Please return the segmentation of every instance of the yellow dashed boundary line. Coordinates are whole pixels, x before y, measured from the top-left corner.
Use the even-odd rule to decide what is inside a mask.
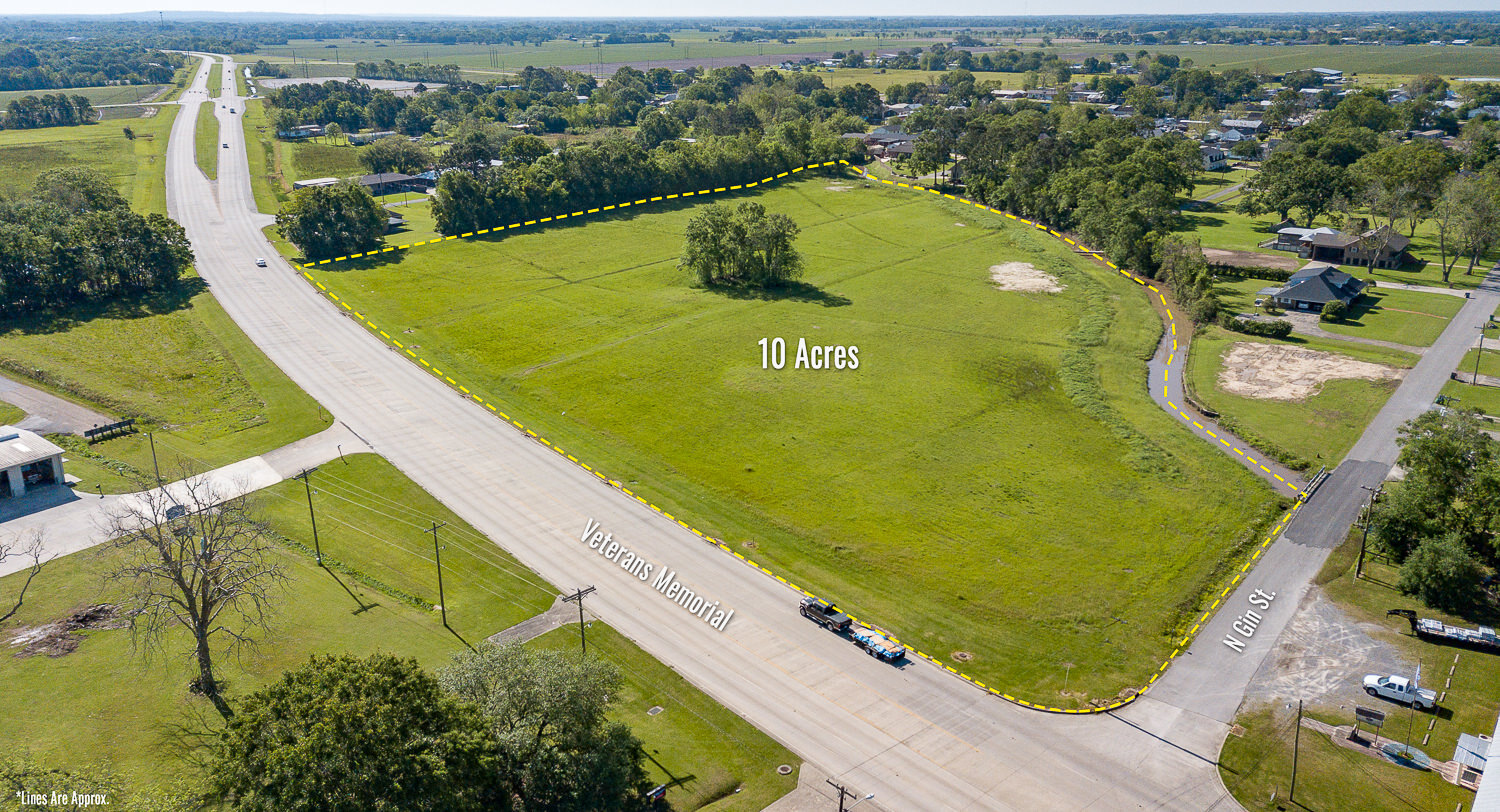
[[[464,386],[435,368],[427,361],[393,339],[316,280],[305,270],[302,275],[322,293],[354,315],[371,330],[417,361],[436,377],[458,390],[463,396],[481,404],[514,427],[607,484],[729,554],[756,570],[769,576],[806,596],[813,594],[731,548],[720,540],[708,536],[626,488],[619,481],[611,479],[500,411],[491,403],[487,403]],[[938,659],[919,650],[908,647],[908,655],[925,660],[999,698],[1026,708],[1055,714],[1092,714],[1108,712],[1129,704],[1146,693],[1171,664],[1190,643],[1200,629],[1233,588],[1239,584],[1250,567],[1279,535],[1305,502],[1308,494],[1301,492],[1294,505],[1279,521],[1221,594],[1201,616],[1139,692],[1126,699],[1099,707],[1075,709],[1058,708],[1025,700],[986,685],[957,670]],[[1081,245],[1045,225],[962,198],[927,189],[931,193],[1022,222],[1066,242],[1135,282],[1160,295],[1172,335],[1176,336],[1176,325],[1165,298],[1156,287],[1116,265],[1098,253]],[[849,165],[847,161],[839,160],[812,164],[785,172],[758,182],[764,184],[810,169]],[[1241,456],[1246,454],[1202,426],[1187,413],[1169,401],[1168,405],[1184,419]],[[541,221],[533,220],[427,241],[436,243],[461,237],[465,238],[524,225],[534,225]],[[850,168],[867,179],[888,185],[920,191],[926,188],[873,177],[859,167]],[[560,219],[598,213],[632,204],[626,203],[559,215],[551,219]],[[680,193],[681,197],[723,192],[743,188],[735,186]],[[305,263],[303,267],[308,268],[362,256],[356,254],[329,260]],[[674,194],[635,201],[635,205],[680,197]],[[1291,489],[1291,484],[1261,464],[1262,469]],[[851,620],[865,628],[877,631],[881,630],[851,615]],[[426,244],[419,242],[398,247],[404,249]],[[887,635],[894,643],[905,645],[893,636]],[[1173,338],[1173,350],[1175,354],[1177,341]]]

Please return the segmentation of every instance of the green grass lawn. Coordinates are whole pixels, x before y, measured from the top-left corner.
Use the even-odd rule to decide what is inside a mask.
[[[461,241],[320,269],[314,276],[445,370],[552,441],[687,520],[786,577],[828,596],[937,656],[973,652],[967,671],[990,683],[1047,702],[1102,700],[1141,683],[1171,649],[1171,642],[1280,501],[1230,460],[1188,435],[1149,400],[1141,382],[1162,326],[1136,284],[1075,256],[1056,241],[975,209],[842,176],[814,178],[746,196],[799,222],[808,269],[806,286],[783,297],[733,296],[693,287],[676,265],[685,223],[698,207],[685,203],[489,239]],[[761,370],[759,339],[775,337],[860,347],[858,371]],[[1019,259],[1056,273],[1068,289],[1057,295],[1001,293],[989,281],[990,266]],[[1072,662],[1072,701],[1062,698],[1063,662]]]
[[[1500,657],[1426,642],[1411,635],[1406,621],[1385,615],[1388,608],[1412,608],[1422,616],[1473,627],[1476,620],[1453,617],[1424,606],[1393,588],[1399,577],[1397,569],[1374,554],[1366,560],[1363,579],[1355,581],[1353,571],[1359,548],[1359,533],[1352,530],[1343,544],[1330,555],[1317,579],[1331,599],[1355,621],[1375,630],[1375,638],[1398,649],[1405,659],[1423,664],[1423,684],[1441,693],[1438,714],[1416,713],[1412,744],[1436,760],[1451,760],[1460,733],[1487,734],[1492,731],[1500,702],[1494,686],[1500,685]],[[1333,745],[1326,737],[1303,729],[1296,799],[1308,809],[1355,812],[1417,809],[1448,810],[1472,804],[1474,793],[1444,782],[1440,777],[1369,759]],[[1283,799],[1290,779],[1293,722],[1279,706],[1274,719],[1269,709],[1252,710],[1235,721],[1246,729],[1244,737],[1229,737],[1220,756],[1221,773],[1229,790],[1250,810],[1271,810],[1267,801],[1273,788],[1279,788]],[[1385,736],[1404,740],[1409,711],[1385,702],[1375,703],[1388,714]],[[1348,708],[1314,707],[1311,715],[1331,724],[1352,724]]]
[[[1254,170],[1238,168],[1215,171],[1206,171],[1199,174],[1192,190],[1188,195],[1188,199],[1195,200],[1223,191],[1236,184],[1243,183],[1254,175]],[[1228,198],[1226,205],[1232,205],[1232,198]],[[1221,197],[1220,202],[1225,203],[1226,199]]]
[[[586,630],[589,656],[613,662],[621,671],[625,682],[614,698],[613,718],[628,725],[645,744],[648,774],[655,783],[670,785],[666,798],[674,810],[695,810],[707,807],[716,812],[757,812],[796,787],[797,775],[779,776],[775,771],[780,764],[796,766],[799,760],[789,751],[722,706],[712,702],[670,668],[646,654],[612,628],[596,621]],[[580,644],[576,625],[546,633],[532,644],[543,648],[577,651]],[[653,715],[648,712],[657,707],[663,709]]]
[[[152,117],[131,120],[122,124],[113,122],[82,126],[0,131],[0,165],[6,169],[0,173],[0,195],[12,197],[29,195],[38,175],[51,168],[79,165],[91,166],[110,177],[136,211],[166,214],[164,178],[166,142],[178,107],[167,105]],[[135,133],[136,139],[128,139],[122,131],[126,125]]]
[[[215,105],[211,103],[200,104],[195,132],[195,161],[202,172],[211,180],[216,180],[217,165],[221,146],[218,123],[214,115]]]
[[[1195,400],[1220,414],[1220,422],[1250,443],[1292,468],[1314,470],[1322,466],[1335,467],[1398,385],[1399,381],[1331,380],[1306,401],[1296,402],[1244,397],[1223,391],[1217,384],[1224,354],[1237,342],[1283,343],[1352,356],[1358,359],[1400,367],[1412,367],[1417,360],[1415,355],[1381,348],[1294,336],[1284,343],[1233,333],[1211,326],[1194,336],[1186,372]]]
[[[259,454],[321,430],[332,421],[249,341],[196,278],[189,278],[174,292],[108,305],[84,305],[58,317],[38,314],[0,324],[0,366],[37,384],[121,416],[137,417],[145,431],[153,428],[164,475],[181,461],[212,468]],[[152,471],[150,447],[142,433],[93,444],[101,466],[117,460],[142,472]],[[86,468],[69,469],[84,479],[78,488],[93,491],[99,483],[108,491],[132,490],[136,486],[127,480],[90,481]]]
[[[289,540],[277,557],[291,575],[272,633],[242,657],[217,660],[232,703],[315,653],[347,652],[362,655],[379,651],[414,657],[431,670],[446,664],[451,653],[547,608],[555,597],[552,589],[380,458],[367,454],[323,466],[313,477],[321,543],[330,570],[315,567],[302,483],[284,482],[257,495],[271,528]],[[0,677],[8,687],[0,696],[0,732],[44,763],[57,766],[109,761],[134,780],[149,783],[188,772],[172,731],[192,713],[212,714],[206,703],[185,691],[191,673],[177,634],[165,656],[150,663],[132,655],[128,630],[91,631],[75,652],[63,657],[0,658]],[[681,810],[702,790],[731,781],[746,788],[727,809],[758,809],[791,787],[773,768],[797,760],[759,731],[708,698],[616,634],[595,623],[590,647],[620,664],[628,680],[616,712],[674,774],[699,777],[674,794]],[[118,554],[98,548],[51,562],[36,581],[21,612],[4,627],[6,641],[17,628],[47,623],[72,609],[115,598],[114,587],[101,579]],[[422,531],[432,521],[445,521],[444,583],[451,633],[431,606],[436,600],[430,536]],[[564,645],[571,641],[561,631],[541,645]],[[17,575],[0,580],[0,592],[11,594]],[[411,593],[430,603],[420,608],[405,598]],[[643,712],[656,704],[667,710],[650,718]]]
[[[282,164],[287,183],[305,179],[327,177],[347,177],[366,174],[366,170],[358,159],[359,148],[345,143],[340,144],[318,143],[304,141],[283,143],[282,149],[287,158]]]
[[[19,408],[9,403],[0,402],[0,424],[5,424],[10,425],[22,420],[25,416],[25,412]]]

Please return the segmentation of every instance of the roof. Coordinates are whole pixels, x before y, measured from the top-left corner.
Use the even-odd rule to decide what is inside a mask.
[[[1221,127],[1232,128],[1239,128],[1258,129],[1264,126],[1264,122],[1260,121],[1245,119],[1224,119],[1221,123]]]
[[[1500,781],[1492,780],[1486,782],[1481,781],[1471,808],[1471,812],[1500,812]],[[1500,718],[1497,718],[1496,728],[1492,738],[1500,737]]]
[[[1358,241],[1359,237],[1336,231],[1321,233],[1312,233],[1302,239],[1315,246],[1322,247],[1344,248]]]
[[[33,432],[7,425],[0,427],[0,468],[10,468],[47,459],[64,453],[63,449]]]
[[[382,173],[362,176],[358,181],[361,185],[370,185],[397,182],[410,180],[414,177],[401,173]]]
[[[1341,70],[1317,67],[1310,69],[1314,72],[1327,76],[1338,75],[1343,75]]]
[[[1453,761],[1462,764],[1480,772],[1485,770],[1486,761],[1491,740],[1488,736],[1478,736],[1467,734],[1460,734],[1458,743],[1455,750]]]
[[[1358,296],[1366,287],[1366,283],[1349,275],[1326,263],[1311,263],[1289,277],[1287,285],[1274,294],[1280,299],[1321,304],[1336,299],[1347,302]]]

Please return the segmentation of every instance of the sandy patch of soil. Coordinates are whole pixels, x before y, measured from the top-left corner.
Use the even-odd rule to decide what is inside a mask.
[[[1317,393],[1325,381],[1337,379],[1398,380],[1404,372],[1388,366],[1361,361],[1342,355],[1293,346],[1252,342],[1236,342],[1224,356],[1224,365],[1217,380],[1220,388],[1232,394],[1253,398],[1292,401],[1301,401]]]
[[[51,657],[62,657],[74,651],[84,638],[82,631],[123,628],[129,624],[129,620],[117,605],[99,604],[74,610],[59,620],[39,626],[21,628],[9,641],[9,646],[19,649],[14,656],[27,657],[44,654]]]
[[[851,185],[840,183],[833,183],[826,186],[824,190],[838,192],[847,191],[853,188]]]
[[[1209,248],[1203,248],[1202,252],[1208,263],[1242,267],[1261,267],[1296,271],[1305,262],[1293,256],[1279,256],[1256,252]],[[1276,284],[1268,281],[1267,286]]]
[[[1058,292],[1064,289],[1053,275],[1037,269],[1029,263],[1017,262],[1010,262],[990,267],[990,275],[996,286],[1002,290],[1025,292]]]

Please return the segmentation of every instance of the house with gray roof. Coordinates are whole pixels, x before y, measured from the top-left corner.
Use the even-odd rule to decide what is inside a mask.
[[[1321,262],[1312,262],[1292,275],[1284,286],[1267,292],[1277,306],[1290,310],[1319,311],[1330,301],[1337,300],[1347,306],[1352,304],[1365,290],[1367,283],[1339,270],[1336,266]]]

